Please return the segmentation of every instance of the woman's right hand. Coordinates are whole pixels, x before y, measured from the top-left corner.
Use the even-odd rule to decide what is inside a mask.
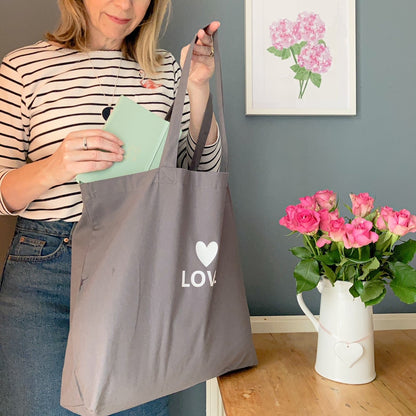
[[[10,171],[4,178],[1,185],[1,195],[6,208],[11,212],[17,212],[25,208],[28,204],[53,187],[73,180],[77,174],[109,168],[112,164],[123,160],[124,150],[122,141],[112,134],[102,130],[89,129],[69,133],[52,155],[44,159],[26,164],[20,168]]]
[[[107,169],[115,162],[120,162],[123,158],[124,154],[123,143],[118,137],[106,131],[98,129],[89,129],[69,133],[54,154],[48,158],[45,172],[51,182],[51,186],[61,184],[73,180],[77,174],[88,172]]]

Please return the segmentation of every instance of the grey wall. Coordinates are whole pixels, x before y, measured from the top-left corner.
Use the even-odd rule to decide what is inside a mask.
[[[416,5],[413,0],[373,0],[357,1],[357,93],[358,115],[353,117],[245,117],[244,20],[244,0],[173,0],[174,8],[170,25],[162,44],[179,58],[180,46],[188,42],[196,30],[214,18],[222,21],[221,44],[227,125],[231,154],[231,187],[238,225],[249,306],[253,315],[301,314],[295,299],[295,282],[292,275],[296,261],[288,251],[295,242],[278,223],[287,205],[296,203],[300,196],[312,194],[320,189],[331,189],[338,193],[342,202],[348,202],[348,193],[368,192],[375,197],[377,205],[389,205],[396,209],[406,208],[416,214],[416,196],[414,179],[416,146],[414,129],[415,109],[414,100],[416,89],[414,82],[416,28],[413,21]],[[39,39],[44,31],[53,29],[58,14],[54,0],[0,0],[0,56],[14,48]],[[198,416],[204,413],[204,394],[202,385],[173,399],[174,414]],[[390,292],[384,302],[375,308],[377,313],[416,312],[416,305],[403,305]],[[318,312],[319,298],[315,291],[304,296],[314,313]],[[0,228],[0,236],[3,241],[5,228]]]
[[[231,188],[238,224],[249,305],[253,315],[301,314],[296,302],[293,272],[296,260],[288,251],[298,240],[294,237],[286,238],[287,230],[278,225],[278,219],[285,214],[285,206],[296,203],[299,197],[312,194],[321,189],[331,189],[338,193],[342,203],[349,203],[349,193],[369,192],[376,200],[377,205],[389,205],[396,209],[406,208],[416,214],[415,167],[416,142],[414,130],[415,110],[414,100],[416,89],[413,81],[416,58],[414,43],[416,31],[412,16],[416,11],[416,3],[411,0],[401,0],[395,3],[387,0],[373,0],[357,1],[357,97],[358,115],[353,117],[245,116],[245,55],[244,32],[244,0],[177,1],[169,29],[164,41],[165,46],[179,56],[179,45],[188,42],[196,29],[213,19],[221,20],[221,43],[227,127],[231,156]],[[391,292],[374,311],[379,313],[416,312],[416,305],[405,305],[399,302]],[[304,295],[314,312],[318,313],[319,297],[315,291]]]

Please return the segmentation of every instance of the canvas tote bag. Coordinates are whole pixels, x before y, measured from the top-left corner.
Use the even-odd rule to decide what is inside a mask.
[[[190,48],[173,108],[170,127],[160,167],[150,171],[80,185],[85,209],[73,235],[73,251],[70,329],[62,378],[61,405],[77,414],[101,416],[109,415],[184,389],[227,372],[257,364],[252,338],[246,297],[240,265],[236,230],[228,185],[227,158],[227,143],[224,124],[220,64],[217,38],[215,35],[215,50],[219,125],[223,149],[222,172],[204,172],[177,168],[177,147],[193,44]]]

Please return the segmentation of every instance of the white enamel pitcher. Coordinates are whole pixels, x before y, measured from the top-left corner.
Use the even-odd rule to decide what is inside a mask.
[[[350,294],[349,289],[353,284],[349,282],[336,281],[333,287],[328,279],[322,278],[317,287],[321,295],[319,322],[313,315],[304,302],[302,294],[297,294],[297,300],[302,310],[311,321],[318,333],[318,342],[315,369],[317,373],[328,379],[348,384],[365,384],[375,379],[373,323],[372,306],[365,307],[360,298],[355,298]]]

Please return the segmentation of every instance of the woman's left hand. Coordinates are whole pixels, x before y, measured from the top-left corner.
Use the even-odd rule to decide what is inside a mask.
[[[216,21],[212,21],[206,28],[199,30],[197,34],[198,39],[194,47],[188,83],[188,89],[194,87],[199,88],[207,85],[214,72],[215,67],[214,60],[214,52],[212,35],[217,31],[220,26],[220,22]],[[181,66],[183,67],[189,47],[189,44],[181,50]]]

